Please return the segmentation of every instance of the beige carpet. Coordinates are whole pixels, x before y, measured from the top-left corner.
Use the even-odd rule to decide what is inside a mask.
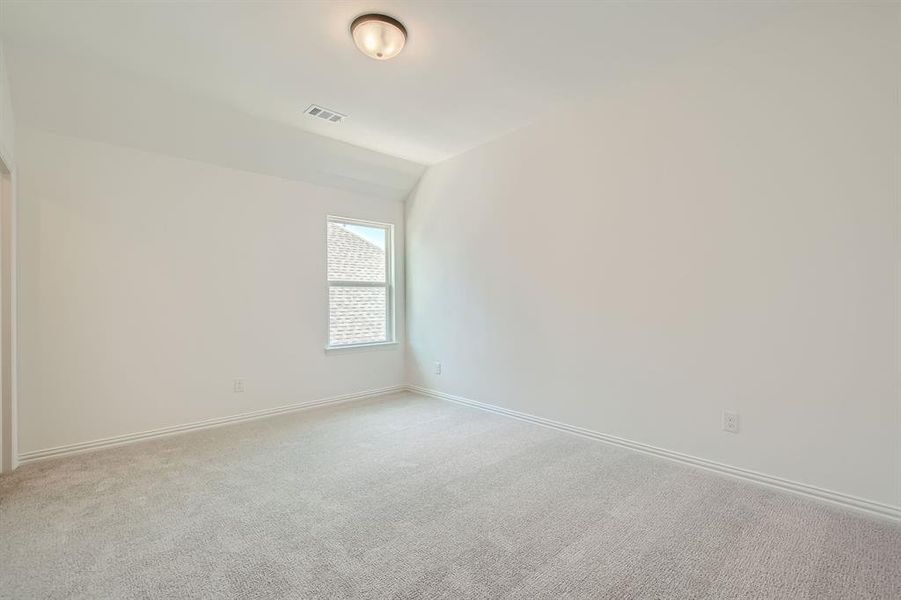
[[[19,600],[34,598],[709,598],[901,598],[901,526],[493,414],[406,393],[391,397],[278,417],[25,466],[0,481],[0,597]]]

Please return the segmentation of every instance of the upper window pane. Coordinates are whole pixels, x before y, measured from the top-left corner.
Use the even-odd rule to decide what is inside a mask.
[[[345,223],[328,222],[328,280],[334,281],[386,282],[386,260],[385,256],[386,238],[386,229],[383,228]]]

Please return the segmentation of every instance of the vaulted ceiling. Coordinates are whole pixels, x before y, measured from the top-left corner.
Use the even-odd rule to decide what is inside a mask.
[[[426,165],[440,161],[513,130],[578,98],[595,95],[667,62],[683,60],[692,53],[715,50],[717,42],[757,27],[792,7],[773,3],[497,1],[147,2],[5,1],[0,9],[0,31],[6,51],[17,118],[49,129],[120,143],[126,143],[285,176],[339,178],[363,188],[374,182],[390,197],[409,187]],[[347,28],[354,16],[376,10],[403,20],[409,32],[407,48],[392,61],[375,61],[356,51]],[[335,125],[303,114],[312,102],[350,115],[346,121]],[[329,167],[329,160],[343,161],[342,167]]]

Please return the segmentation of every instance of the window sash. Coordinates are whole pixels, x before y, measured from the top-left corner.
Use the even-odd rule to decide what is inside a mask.
[[[327,348],[343,348],[376,345],[382,345],[396,342],[395,319],[394,252],[394,224],[384,223],[341,217],[327,216],[327,230],[329,223],[356,225],[381,229],[385,230],[385,281],[363,281],[327,280],[327,292],[333,287],[385,288],[385,340],[374,342],[336,344],[331,341],[331,296],[328,300],[327,339]],[[328,244],[326,240],[326,263],[329,259]]]
[[[355,281],[333,280],[329,280],[328,285],[334,287],[391,287],[388,282],[368,281]]]

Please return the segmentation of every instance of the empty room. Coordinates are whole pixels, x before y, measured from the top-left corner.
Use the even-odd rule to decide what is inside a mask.
[[[263,599],[901,599],[901,1],[503,0],[0,0],[0,600]]]

